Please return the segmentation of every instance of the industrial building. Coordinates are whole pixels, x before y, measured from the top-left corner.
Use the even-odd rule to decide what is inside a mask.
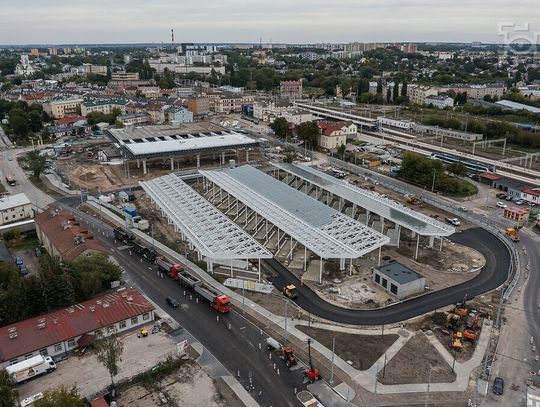
[[[226,130],[222,127],[208,122],[188,123],[176,125],[161,125],[137,127],[129,126],[124,128],[107,130],[107,134],[114,142],[118,143],[125,159],[130,160],[136,160],[137,168],[143,167],[143,174],[147,174],[149,161],[156,160],[161,163],[165,160],[170,160],[171,171],[179,167],[182,159],[196,159],[197,168],[200,167],[201,158],[209,158],[213,159],[218,155],[222,165],[226,163],[226,158],[233,158],[239,162],[243,160],[249,161],[249,150],[259,145],[258,141],[232,130]],[[242,149],[245,153],[244,158],[239,154]]]
[[[425,286],[425,278],[419,273],[405,266],[398,262],[394,261],[374,269],[373,276],[373,281],[399,300],[409,297],[413,295],[423,293]]]
[[[10,196],[7,196],[0,198],[0,226],[33,218],[34,214],[31,203],[27,196],[23,193],[22,193]]]

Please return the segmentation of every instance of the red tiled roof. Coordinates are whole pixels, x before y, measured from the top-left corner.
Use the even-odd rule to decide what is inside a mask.
[[[540,188],[527,188],[523,190],[522,191],[522,192],[530,195],[540,197]]]
[[[35,92],[31,93],[27,93],[22,95],[21,98],[22,100],[27,101],[36,100],[40,100],[49,95],[44,92]]]
[[[55,124],[58,125],[66,125],[78,122],[79,121],[87,119],[84,117],[86,116],[75,116],[73,117],[66,117],[56,120]]]
[[[341,126],[337,125],[337,124],[325,121],[319,121],[318,124],[322,134],[326,136],[331,136],[333,132],[341,130]]]
[[[105,400],[103,396],[100,397],[96,399],[91,402],[91,407],[110,407],[106,400]]]
[[[77,222],[73,215],[66,211],[57,211],[51,208],[35,216],[35,223],[45,235],[60,254],[62,259],[66,261],[71,261],[88,250],[106,253],[108,252],[99,240],[95,240],[92,234]]]
[[[481,177],[488,180],[498,180],[502,178],[500,175],[498,175],[490,173],[484,173],[480,175],[482,176]]]
[[[71,307],[56,311],[0,328],[0,361],[3,362],[47,347],[111,325],[154,310],[153,306],[143,295],[133,288],[128,289],[101,296],[75,305]],[[10,338],[13,332],[17,333],[16,337]]]

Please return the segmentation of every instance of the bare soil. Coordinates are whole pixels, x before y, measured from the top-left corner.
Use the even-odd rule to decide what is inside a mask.
[[[379,372],[379,382],[387,385],[425,383],[428,382],[429,373],[431,370],[430,383],[446,383],[455,381],[455,374],[437,350],[431,344],[423,332],[418,332],[409,340],[387,364],[385,369]]]
[[[297,324],[296,328],[316,340],[328,349],[332,349],[334,337],[335,339],[335,353],[342,359],[350,363],[355,369],[362,370],[366,370],[376,362],[399,337],[395,334],[384,335],[381,339],[381,335],[370,335],[350,334],[342,332],[336,332],[324,329],[303,326]]]

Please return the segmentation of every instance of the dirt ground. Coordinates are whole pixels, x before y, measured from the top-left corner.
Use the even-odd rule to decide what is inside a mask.
[[[296,328],[317,341],[327,348],[332,350],[333,338],[335,338],[335,353],[342,359],[350,363],[355,369],[362,370],[366,370],[374,364],[398,338],[398,335],[393,334],[381,336],[379,335],[369,335],[349,334],[341,332],[337,333],[333,331],[324,329],[308,327],[301,325],[297,325]]]
[[[28,397],[45,389],[57,387],[63,384],[67,386],[77,385],[82,398],[98,392],[110,384],[110,379],[106,369],[97,359],[96,354],[92,351],[88,351],[82,356],[73,355],[58,363],[56,371],[46,375],[38,377],[25,384],[18,386],[19,395],[21,399]],[[168,356],[176,353],[176,344],[172,338],[164,332],[151,335],[145,338],[137,338],[136,331],[131,331],[121,337],[124,348],[120,365],[120,373],[114,378],[117,382],[134,376],[149,369]]]
[[[418,332],[409,340],[387,364],[383,375],[383,371],[379,372],[379,382],[386,385],[423,383],[428,382],[429,371],[431,370],[431,383],[445,383],[455,381],[455,376],[450,367],[439,353],[431,344],[423,332]]]
[[[174,373],[155,384],[159,390],[151,391],[139,385],[133,386],[122,392],[117,400],[117,407],[157,407],[162,405],[159,397],[160,393],[168,399],[168,405],[180,407],[198,407],[202,406],[209,407],[242,407],[243,404],[224,382],[220,379],[216,381],[212,380],[197,364],[191,361],[188,361],[183,365]]]

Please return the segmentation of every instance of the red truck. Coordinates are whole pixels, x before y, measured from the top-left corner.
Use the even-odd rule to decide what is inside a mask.
[[[208,302],[210,306],[220,313],[228,313],[230,310],[230,302],[227,296],[221,293],[204,283],[195,275],[184,270],[177,273],[177,279],[182,286],[192,288],[198,296]]]
[[[160,271],[167,273],[167,275],[171,278],[176,281],[179,279],[178,274],[184,270],[184,268],[182,264],[176,263],[172,263],[162,258],[157,258],[156,263]]]

